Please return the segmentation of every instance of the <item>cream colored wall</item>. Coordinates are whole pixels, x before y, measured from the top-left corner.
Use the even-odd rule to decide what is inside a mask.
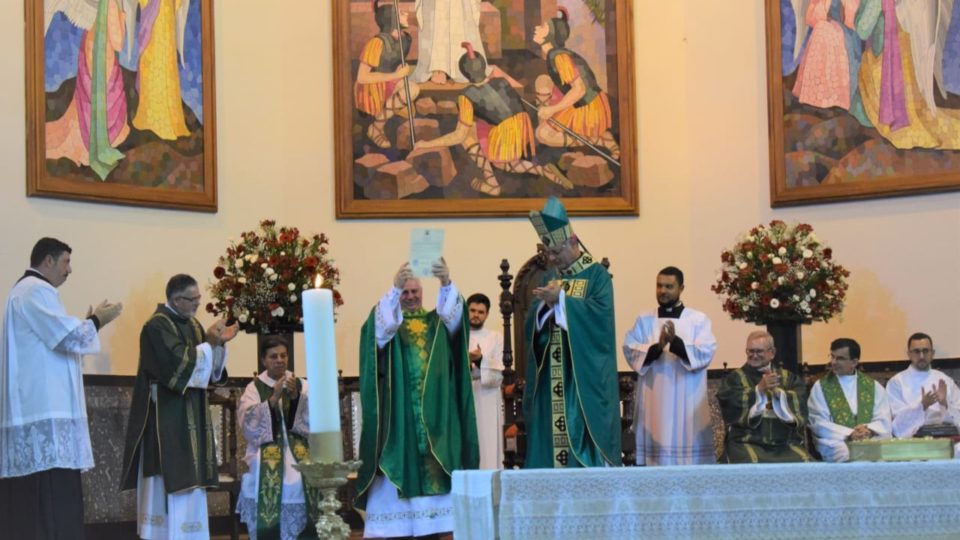
[[[284,0],[265,10],[263,0],[229,0],[216,3],[216,57],[220,212],[215,215],[26,198],[24,194],[23,2],[0,2],[0,70],[10,75],[0,96],[0,158],[6,172],[0,188],[2,244],[0,283],[12,284],[25,267],[32,242],[45,234],[59,237],[74,246],[74,273],[60,292],[69,310],[78,314],[103,298],[125,302],[124,316],[103,331],[104,353],[86,361],[87,373],[132,374],[136,371],[139,327],[162,297],[166,277],[177,272],[189,272],[205,282],[228,240],[268,216],[311,232],[327,232],[343,276],[342,291],[346,300],[337,329],[339,363],[346,374],[356,374],[357,337],[368,310],[389,285],[394,270],[405,258],[410,227],[445,227],[448,240],[446,254],[455,280],[466,294],[478,289],[495,296],[501,256],[518,265],[534,249],[535,235],[525,219],[377,221],[336,221],[333,208],[331,25],[328,0]],[[640,218],[577,218],[576,229],[595,254],[610,257],[615,278],[618,340],[639,312],[652,306],[654,274],[663,265],[675,264],[687,271],[686,303],[710,314],[721,346],[714,364],[740,365],[743,339],[752,326],[728,320],[709,286],[718,265],[719,252],[741,231],[771,218],[809,221],[834,248],[837,258],[852,271],[850,301],[843,321],[804,328],[804,347],[808,361],[822,362],[829,340],[843,333],[862,341],[865,361],[904,358],[903,341],[910,332],[923,329],[934,335],[939,355],[960,357],[960,193],[777,210],[769,209],[763,10],[757,1],[724,2],[639,0],[634,7],[640,165]],[[243,335],[231,346],[233,374],[250,374],[255,367],[254,337]]]

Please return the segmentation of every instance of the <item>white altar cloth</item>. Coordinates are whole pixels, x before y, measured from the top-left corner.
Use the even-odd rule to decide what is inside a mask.
[[[823,463],[712,465],[551,470],[454,471],[452,488],[455,514],[454,537],[458,540],[482,540],[587,539],[592,540],[709,538],[714,539],[844,539],[855,538],[888,539],[897,538],[960,539],[960,461],[893,463]]]

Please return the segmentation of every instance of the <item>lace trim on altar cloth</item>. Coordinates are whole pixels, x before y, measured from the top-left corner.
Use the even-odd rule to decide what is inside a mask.
[[[86,418],[68,419],[46,419],[23,425],[0,428],[0,477],[17,477],[55,468],[88,470],[94,466],[94,462]]]
[[[308,524],[307,510],[304,503],[282,504],[280,518],[280,540],[295,540]],[[247,526],[250,540],[256,540],[257,528],[257,500],[247,497],[239,497],[236,512],[240,516],[240,520]]]

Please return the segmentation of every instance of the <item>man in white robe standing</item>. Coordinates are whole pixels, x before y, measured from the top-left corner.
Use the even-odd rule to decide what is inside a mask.
[[[472,366],[471,373],[477,421],[480,455],[480,469],[498,469],[503,467],[503,412],[501,388],[503,365],[502,357],[503,337],[501,332],[483,327],[489,313],[490,299],[482,293],[474,293],[467,300],[470,333],[468,353]]]
[[[94,466],[84,394],[81,360],[83,355],[100,351],[99,329],[120,315],[122,304],[103,302],[94,309],[90,307],[85,320],[69,316],[60,300],[58,289],[71,273],[71,247],[55,238],[41,238],[32,249],[29,268],[12,289],[6,304],[3,335],[3,349],[0,358],[0,531],[0,536],[13,539],[84,539],[83,501],[80,472]]]
[[[894,437],[905,438],[925,435],[932,430],[942,432],[946,430],[955,430],[960,424],[960,388],[949,376],[938,370],[930,368],[935,353],[931,337],[924,333],[914,333],[908,340],[908,354],[911,364],[907,369],[891,378],[886,387],[892,414],[892,429]]]
[[[641,465],[670,465],[716,463],[716,455],[707,392],[707,369],[713,358],[717,346],[709,318],[703,313],[684,306],[680,299],[684,286],[683,271],[670,265],[659,272],[656,279],[656,295],[659,307],[638,317],[633,327],[626,335],[622,349],[628,362],[639,374],[635,395],[634,429],[636,440],[636,464]]]
[[[891,415],[886,392],[881,384],[857,369],[861,353],[860,345],[851,338],[839,338],[830,343],[830,372],[814,384],[808,399],[808,418],[816,447],[824,461],[844,462],[849,460],[849,449],[846,442],[873,439],[886,439],[891,437]]]
[[[444,84],[453,81],[465,83],[466,79],[459,69],[459,61],[463,51],[460,43],[467,42],[472,43],[474,51],[486,57],[479,31],[481,0],[417,0],[415,6],[419,27],[417,64],[412,76],[414,82],[421,83],[428,81],[439,84]]]

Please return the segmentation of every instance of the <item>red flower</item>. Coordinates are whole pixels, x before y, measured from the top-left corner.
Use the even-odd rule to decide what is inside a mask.
[[[214,277],[218,279],[222,279],[226,274],[226,270],[222,267],[221,266],[217,266],[214,270],[213,275],[214,273]]]

